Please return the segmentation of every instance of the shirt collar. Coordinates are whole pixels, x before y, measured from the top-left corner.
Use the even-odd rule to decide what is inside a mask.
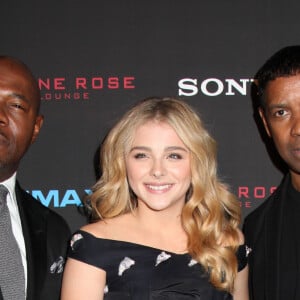
[[[15,201],[16,201],[15,193],[16,177],[16,171],[11,177],[2,182],[0,182],[0,184],[2,184],[8,189],[11,200],[12,198],[14,202]]]

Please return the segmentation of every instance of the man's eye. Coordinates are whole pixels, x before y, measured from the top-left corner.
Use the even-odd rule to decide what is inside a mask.
[[[12,107],[19,109],[25,110],[24,109],[24,107],[20,104],[12,104]]]
[[[282,109],[278,110],[273,114],[276,116],[285,116],[287,114],[286,110]]]

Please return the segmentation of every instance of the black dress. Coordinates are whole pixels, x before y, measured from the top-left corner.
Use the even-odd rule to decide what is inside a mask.
[[[201,266],[187,254],[178,254],[138,244],[127,242],[98,238],[84,231],[77,231],[73,236],[71,240],[68,256],[72,258],[97,267],[103,269],[106,273],[106,284],[104,295],[105,300],[182,300],[229,300],[233,298],[229,293],[218,290],[209,283],[207,274]],[[240,246],[238,253],[239,269],[244,268],[247,263],[245,246]]]

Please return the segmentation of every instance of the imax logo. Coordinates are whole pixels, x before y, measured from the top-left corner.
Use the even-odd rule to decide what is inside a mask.
[[[63,192],[58,190],[49,190],[48,192],[44,193],[44,192],[40,190],[36,190],[28,191],[33,197],[47,207],[51,206],[54,207],[60,207],[62,208],[71,205],[80,206],[82,205],[81,198],[85,197],[87,195],[91,194],[91,190],[90,189],[86,189],[85,188],[83,196],[81,193],[79,197],[79,195],[76,190],[67,190]]]

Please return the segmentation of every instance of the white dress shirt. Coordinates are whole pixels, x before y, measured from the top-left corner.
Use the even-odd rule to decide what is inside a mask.
[[[23,265],[25,278],[25,294],[26,296],[27,284],[27,270],[26,251],[22,228],[21,221],[17,204],[15,191],[16,177],[16,173],[14,173],[10,178],[0,183],[2,184],[7,188],[9,192],[7,195],[7,203],[10,215],[12,227],[12,230],[20,250]]]

